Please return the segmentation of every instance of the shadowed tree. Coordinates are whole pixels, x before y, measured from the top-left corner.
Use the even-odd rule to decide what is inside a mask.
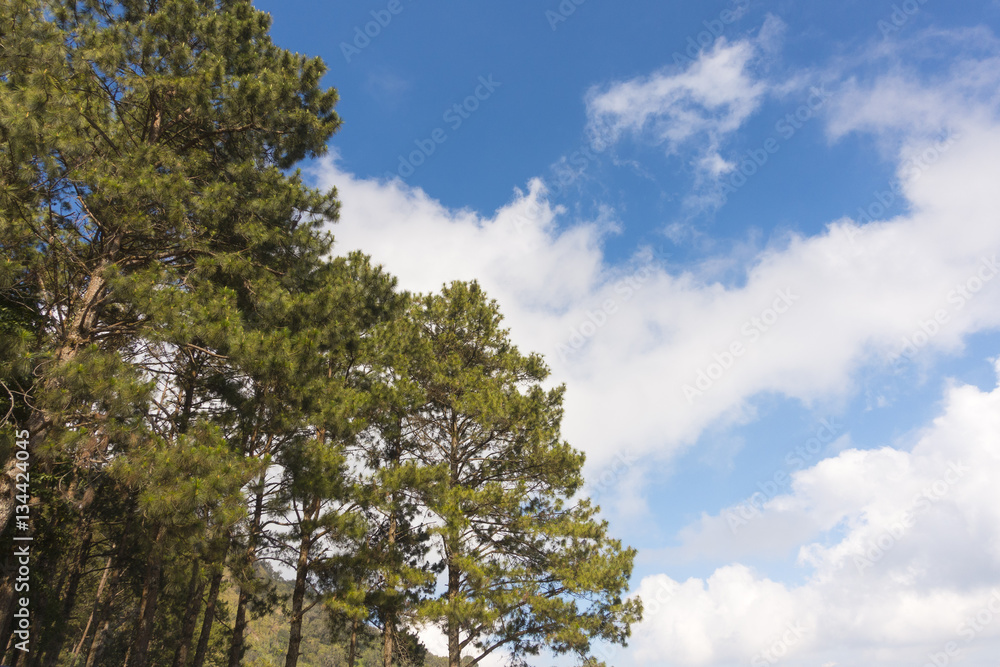
[[[59,535],[65,556],[45,554],[49,576],[35,582],[39,603],[33,635],[45,651],[31,651],[31,665],[57,661],[79,590],[97,590],[105,569],[88,566],[95,555],[112,570],[86,629],[94,637],[85,660],[89,665],[110,641],[126,645],[127,667],[147,665],[164,582],[183,578],[198,592],[198,562],[209,557],[214,572],[209,597],[217,594],[225,548],[208,549],[240,513],[231,509],[232,490],[245,484],[254,467],[246,464],[228,392],[247,372],[238,368],[237,354],[260,327],[259,306],[321,265],[331,243],[320,227],[337,216],[336,196],[307,189],[287,168],[304,157],[321,154],[340,121],[333,110],[337,92],[319,86],[324,64],[277,48],[268,37],[269,17],[244,0],[125,0],[119,1],[13,0],[0,8],[0,303],[31,316],[27,330],[5,329],[0,352],[16,348],[24,364],[2,370],[9,397],[23,410],[17,422],[29,431],[36,508],[47,520],[34,522],[38,540]],[[113,518],[94,508],[119,497],[132,514]],[[123,630],[106,624],[111,617],[135,619]],[[0,532],[7,527],[11,508],[1,504]],[[201,597],[193,593],[190,614],[197,613]],[[0,419],[7,424],[15,414],[7,410]],[[215,616],[206,615],[206,637]],[[180,503],[171,514],[167,498]]]

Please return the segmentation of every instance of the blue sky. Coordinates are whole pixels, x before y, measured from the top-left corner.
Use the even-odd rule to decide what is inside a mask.
[[[339,187],[344,212],[334,231],[343,252],[359,247],[396,274],[404,288],[428,292],[453,279],[478,279],[500,303],[520,347],[543,353],[568,392],[565,436],[588,455],[588,475],[615,533],[640,550],[632,589],[651,603],[628,649],[608,654],[616,665],[994,665],[1000,644],[1000,511],[994,481],[1000,473],[1000,334],[1000,220],[1000,3],[987,1],[703,2],[603,2],[480,3],[408,0],[323,3],[298,1],[256,3],[274,16],[272,35],[282,47],[325,58],[344,122],[328,157],[302,166],[316,185]]]

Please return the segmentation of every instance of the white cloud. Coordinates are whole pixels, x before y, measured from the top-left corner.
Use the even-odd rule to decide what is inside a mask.
[[[587,95],[588,131],[595,149],[603,150],[626,135],[647,137],[657,144],[665,144],[669,153],[676,153],[683,144],[700,143],[699,157],[695,159],[696,167],[714,178],[733,169],[734,165],[722,157],[718,150],[724,139],[736,132],[759,107],[769,88],[766,82],[756,79],[752,71],[764,55],[774,50],[781,39],[785,24],[770,14],[756,37],[730,42],[723,37],[683,69],[669,68],[651,75],[592,88]]]
[[[448,657],[448,637],[441,629],[433,625],[424,625],[416,628],[417,634],[420,640],[431,655],[444,657]],[[478,664],[484,667],[504,667],[509,664],[509,655],[500,649],[482,659]],[[463,657],[463,662],[469,658],[468,651]]]
[[[853,76],[841,85],[832,103],[827,132],[835,139],[859,130],[871,132],[877,137],[903,141],[945,133],[973,117],[984,123],[990,123],[1000,102],[997,85],[1000,68],[1000,42],[988,29],[981,27],[968,29],[925,31],[904,42],[885,42],[879,50],[865,54],[866,61],[877,63],[878,75]],[[958,58],[948,61],[947,66],[934,73],[919,72],[919,65],[940,58],[942,53],[953,53],[957,50],[985,54],[975,58]]]
[[[754,654],[788,636],[787,644],[793,647],[810,639],[815,632],[815,619],[795,616],[806,605],[799,601],[800,592],[787,590],[782,584],[756,577],[746,566],[735,565],[718,569],[708,580],[691,579],[681,584],[662,574],[642,580],[637,593],[644,600],[646,620],[635,630],[629,657],[634,665],[697,665],[734,663],[748,664]]]
[[[403,185],[357,179],[329,161],[323,166],[322,181],[337,185],[343,197],[343,220],[335,229],[341,250],[364,248],[413,290],[435,290],[450,279],[478,279],[501,304],[519,344],[547,355],[558,381],[569,382],[566,435],[600,464],[622,447],[668,455],[695,440],[710,423],[748,418],[755,394],[773,392],[809,402],[851,392],[852,373],[864,363],[882,363],[902,350],[904,338],[917,340],[926,349],[958,350],[967,334],[1000,325],[1000,309],[995,308],[1000,279],[979,284],[976,274],[990,275],[989,260],[1000,251],[1000,228],[994,217],[1000,206],[999,128],[966,122],[959,138],[927,170],[904,173],[904,193],[914,209],[909,215],[861,226],[847,219],[831,225],[825,233],[811,238],[791,237],[759,254],[740,287],[728,287],[714,280],[708,264],[677,273],[637,256],[630,266],[609,266],[602,260],[601,241],[615,227],[609,219],[558,227],[555,220],[564,213],[548,204],[540,181],[492,216],[449,210],[423,193]],[[940,311],[947,320],[928,341],[921,331]],[[982,290],[966,299],[955,295],[956,285],[971,282]],[[743,345],[743,355],[729,362],[728,351],[734,342]],[[788,311],[776,317],[773,307]]]
[[[641,249],[631,262],[613,266],[604,261],[601,242],[618,228],[612,211],[593,221],[570,220],[566,211],[550,204],[539,179],[492,215],[449,208],[404,183],[360,179],[342,170],[334,158],[319,165],[318,180],[338,187],[343,200],[342,221],[334,228],[340,251],[361,248],[399,277],[404,288],[429,292],[454,279],[478,279],[502,307],[516,341],[524,348],[544,353],[554,370],[554,380],[568,383],[565,435],[599,467],[623,449],[667,458],[696,440],[706,427],[751,419],[754,395],[771,392],[808,403],[851,395],[853,374],[864,365],[880,366],[902,351],[905,339],[917,342],[924,357],[936,351],[958,351],[969,334],[1000,326],[1000,280],[979,281],[992,272],[989,262],[1000,250],[1000,188],[1000,125],[989,120],[992,109],[969,91],[937,101],[948,106],[949,129],[957,135],[951,144],[938,146],[922,132],[897,144],[901,189],[911,211],[891,219],[878,219],[878,200],[862,203],[876,214],[874,223],[838,220],[817,236],[780,238],[750,260],[741,285],[730,287],[716,279],[715,268],[729,262],[718,256],[685,270],[667,269]],[[830,122],[837,132],[895,130],[903,121],[862,112],[860,104],[836,113]],[[922,116],[927,92],[910,81],[912,105],[895,98],[897,114]],[[968,283],[981,290],[961,296],[955,286]],[[732,343],[742,344],[743,356],[729,360]],[[935,325],[935,314],[948,321]],[[935,330],[929,338],[920,327]]]
[[[953,641],[966,658],[996,656],[1000,635],[1000,508],[995,501],[995,482],[1000,476],[1000,387],[988,393],[968,385],[949,388],[942,414],[908,446],[870,451],[848,450],[795,474],[791,492],[771,499],[760,517],[741,529],[740,536],[761,546],[774,536],[774,525],[795,525],[806,532],[798,561],[812,573],[804,585],[790,586],[761,577],[743,565],[723,566],[705,580],[691,579],[681,584],[662,574],[645,578],[637,592],[648,601],[646,619],[635,634],[634,664],[720,665],[734,663],[769,664],[762,652],[785,643],[782,665],[811,665],[838,655],[849,664],[918,665]],[[697,533],[686,537],[696,540],[725,518],[704,519]],[[994,610],[971,622],[995,597]]]

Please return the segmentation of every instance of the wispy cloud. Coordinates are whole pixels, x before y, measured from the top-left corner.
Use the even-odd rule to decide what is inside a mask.
[[[719,150],[724,140],[736,132],[759,107],[769,90],[769,84],[756,76],[753,70],[762,58],[774,50],[783,30],[783,22],[770,15],[756,37],[730,41],[722,37],[682,69],[672,66],[653,74],[592,88],[587,95],[588,129],[593,145],[602,150],[627,136],[665,146],[670,155],[695,146],[694,166],[713,177],[732,171],[734,165],[723,158]]]

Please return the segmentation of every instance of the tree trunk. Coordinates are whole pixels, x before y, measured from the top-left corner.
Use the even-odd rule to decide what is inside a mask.
[[[460,623],[454,612],[454,605],[457,600],[460,588],[460,577],[461,573],[456,564],[449,559],[448,589],[447,594],[449,602],[448,633],[449,667],[461,667]]]
[[[157,530],[149,560],[147,565],[140,602],[139,620],[136,630],[134,640],[126,655],[125,662],[126,667],[145,667],[147,662],[149,644],[152,637],[162,575],[162,547],[165,536],[165,529],[161,524]]]
[[[110,630],[110,617],[105,612],[103,621],[100,625],[100,629],[95,632],[94,638],[89,647],[86,662],[86,667],[94,667],[99,659],[103,650],[108,635]]]
[[[98,318],[100,310],[98,306],[107,285],[107,272],[117,257],[121,241],[119,235],[113,235],[106,249],[104,257],[90,275],[85,292],[76,304],[75,312],[70,316],[65,334],[57,347],[55,358],[58,363],[65,363],[74,357],[81,346],[89,342],[91,330]],[[34,408],[25,426],[29,436],[28,450],[32,461],[37,461],[35,454],[40,444],[44,442],[52,422],[51,417],[41,409]],[[9,491],[13,489],[14,479],[12,472],[12,461],[4,465],[3,473],[0,477],[0,534],[5,529],[14,512],[14,502],[6,502],[14,497]],[[38,389],[42,391],[51,388],[52,382],[51,377]],[[39,500],[33,496],[32,505]]]
[[[395,614],[393,612],[389,612],[384,620],[383,635],[383,667],[392,667]]]
[[[41,630],[42,627],[40,619],[36,618],[32,623],[31,632],[31,637],[28,644],[28,652],[21,655],[21,660],[18,664],[24,664],[26,667],[32,664],[31,657],[39,655],[39,644],[42,633]]]
[[[304,535],[300,543],[299,555],[296,568],[296,578],[293,592],[290,622],[290,633],[288,646],[286,654],[285,667],[296,667],[299,655],[302,633],[303,608],[308,570],[308,558],[310,543],[310,535]]]
[[[90,629],[101,607],[101,602],[103,601],[104,591],[111,571],[112,557],[108,557],[107,561],[96,593],[92,610],[83,630],[79,640],[73,650],[71,656],[70,667],[76,667],[83,646],[89,634]]]
[[[393,647],[396,623],[396,600],[394,594],[388,601],[383,621],[383,667],[392,667]],[[393,556],[397,527],[397,519],[394,498],[390,508],[389,522],[387,534],[388,555]]]
[[[239,667],[244,651],[244,637],[246,625],[246,612],[249,599],[249,594],[247,590],[244,586],[240,586],[240,589],[235,617],[233,635],[231,641],[228,662],[228,667]]]
[[[110,631],[111,619],[111,611],[115,595],[121,575],[121,569],[116,567],[110,585],[106,591],[106,596],[102,601],[98,595],[99,610],[95,618],[100,629],[95,629],[94,636],[89,646],[85,663],[86,667],[93,667],[99,660]],[[124,551],[125,540],[121,540],[119,558]]]
[[[115,557],[109,557],[105,574],[110,570],[112,574],[111,582],[104,591],[104,598],[99,592],[95,604],[95,630],[93,638],[88,646],[85,663],[86,667],[93,667],[98,661],[103,650],[110,631],[111,621],[111,612],[122,573],[122,567],[128,548],[128,542],[126,538],[131,528],[131,518],[127,517],[118,542],[118,549]]]
[[[17,474],[22,471],[17,465],[16,456],[12,453],[10,458],[4,465],[3,473],[0,477],[0,535],[7,528],[8,522],[14,517],[16,502],[15,494],[16,488]],[[38,460],[35,456],[38,444],[42,442],[47,428],[47,422],[43,412],[34,408],[23,431],[27,431],[29,461],[34,462]],[[38,498],[33,496],[30,502],[33,506],[37,504]],[[16,440],[22,440],[19,432]],[[32,510],[30,516],[34,516],[34,510]],[[4,650],[1,645],[0,650]]]
[[[302,633],[303,610],[308,572],[309,572],[309,555],[312,544],[312,531],[305,531],[301,538],[296,568],[296,578],[293,592],[290,622],[290,633],[288,647],[286,655],[285,667],[296,667],[299,655]],[[311,502],[310,510],[307,514],[307,521],[318,515],[320,507],[320,502],[318,499]]]
[[[228,663],[228,667],[239,667],[244,651],[246,620],[246,611],[249,600],[249,593],[241,584]],[[255,493],[253,518],[249,528],[247,557],[251,568],[251,572],[256,559],[262,516],[265,479],[262,475]]]
[[[17,467],[17,461],[12,452],[10,460],[5,463],[3,471],[0,474],[0,534],[4,531],[15,510],[16,482],[16,475],[20,471]]]
[[[12,643],[9,653],[10,657],[6,659],[5,664],[9,667],[21,667],[24,663],[30,654],[21,651],[14,648]]]
[[[220,565],[219,570],[214,574],[211,583],[209,595],[206,603],[201,631],[195,657],[193,662],[192,667],[203,667],[207,654],[209,641],[215,618],[215,609],[218,598],[223,576],[223,571]]]
[[[348,667],[355,667],[355,664],[357,652],[357,636],[358,622],[356,619],[352,619],[351,624],[351,631],[349,643],[348,663]]]
[[[55,667],[65,642],[68,625],[67,621],[72,613],[83,572],[90,555],[90,548],[93,534],[91,530],[87,527],[80,546],[78,556],[69,575],[69,583],[61,607],[58,618],[48,630],[54,635],[46,639],[46,647],[39,656],[38,663],[47,667]]]
[[[172,667],[185,667],[198,618],[204,586],[201,576],[200,560],[196,559],[192,564],[192,572],[181,630],[181,637],[173,659]]]

